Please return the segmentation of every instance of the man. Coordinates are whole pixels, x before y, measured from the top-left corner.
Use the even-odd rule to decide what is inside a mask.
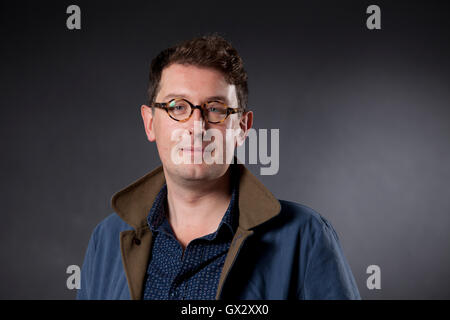
[[[82,299],[360,299],[356,283],[340,246],[337,234],[328,221],[306,206],[276,199],[243,164],[230,163],[235,147],[243,143],[253,122],[253,112],[247,109],[247,75],[237,51],[222,37],[213,35],[190,40],[163,51],[152,61],[150,72],[149,95],[149,106],[141,105],[141,113],[148,140],[156,143],[162,165],[113,196],[112,203],[115,212],[96,227],[89,242],[82,270],[81,288],[77,294]],[[215,132],[214,139],[204,139],[210,132]],[[207,153],[210,143],[218,147]],[[236,132],[229,141],[229,131]],[[206,154],[215,161],[206,161]]]

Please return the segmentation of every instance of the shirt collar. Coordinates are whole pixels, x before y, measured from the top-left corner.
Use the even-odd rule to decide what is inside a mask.
[[[137,237],[140,237],[142,232],[149,227],[147,217],[158,193],[164,184],[165,180],[163,165],[158,166],[158,167],[114,194],[111,199],[111,206],[120,218],[136,231]],[[281,204],[275,197],[243,164],[239,163],[239,159],[235,156],[234,161],[230,166],[235,167],[238,172],[239,179],[238,208],[239,215],[238,222],[238,226],[244,230],[250,230],[278,215],[281,211]]]

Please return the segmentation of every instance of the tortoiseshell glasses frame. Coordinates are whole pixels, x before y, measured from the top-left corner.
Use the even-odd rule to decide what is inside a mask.
[[[164,109],[172,120],[181,122],[185,122],[190,119],[195,109],[199,109],[204,119],[211,123],[215,124],[222,123],[232,114],[238,113],[244,110],[241,108],[232,108],[220,101],[214,100],[208,101],[200,105],[195,105],[186,99],[182,98],[171,99],[169,102],[156,102],[151,105],[157,108]]]

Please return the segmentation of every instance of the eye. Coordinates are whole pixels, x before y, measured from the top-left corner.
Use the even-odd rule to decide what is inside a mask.
[[[188,107],[182,104],[179,104],[172,107],[170,107],[170,112],[175,115],[180,115],[184,114],[188,112]]]
[[[207,109],[209,111],[207,112],[220,114],[226,113],[226,109],[224,105],[222,103],[218,102],[209,102]]]
[[[179,115],[189,112],[190,108],[190,106],[185,101],[181,100],[174,100],[169,103],[169,110],[172,114]]]

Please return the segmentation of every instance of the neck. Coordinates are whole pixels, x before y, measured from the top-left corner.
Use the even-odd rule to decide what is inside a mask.
[[[208,181],[179,181],[172,179],[166,174],[168,212],[168,219],[175,233],[181,242],[186,244],[192,239],[214,232],[217,228],[227,209],[231,199],[230,176],[230,167],[224,175],[216,179]]]

